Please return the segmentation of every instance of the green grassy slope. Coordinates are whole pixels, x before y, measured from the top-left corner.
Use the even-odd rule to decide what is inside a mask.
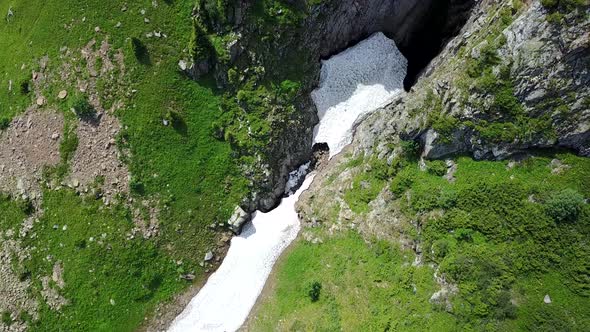
[[[72,56],[79,56],[79,50],[93,38],[99,43],[107,39],[113,50],[122,49],[125,59],[125,86],[117,86],[107,77],[98,77],[98,89],[105,105],[120,100],[125,106],[116,113],[124,128],[120,134],[119,147],[131,151],[127,161],[132,177],[132,195],[139,199],[148,198],[156,200],[160,213],[160,235],[154,239],[126,239],[133,225],[129,208],[119,205],[107,208],[90,196],[77,196],[71,189],[44,190],[43,205],[44,214],[33,229],[35,236],[23,240],[32,250],[31,257],[22,268],[33,280],[32,294],[42,302],[40,276],[49,275],[55,262],[63,261],[65,287],[60,293],[70,302],[58,312],[42,305],[39,320],[32,323],[33,330],[81,330],[126,331],[133,330],[140,324],[156,303],[170,298],[189,284],[178,277],[182,274],[194,272],[198,277],[205,271],[199,264],[205,252],[214,246],[217,234],[208,227],[211,223],[224,222],[246,189],[228,143],[213,139],[211,125],[220,115],[219,107],[220,93],[210,81],[193,82],[178,72],[178,60],[184,56],[192,26],[190,16],[194,2],[185,0],[165,1],[138,1],[92,0],[88,1],[58,0],[40,1],[0,0],[0,118],[10,119],[34,102],[32,93],[22,93],[20,84],[31,80],[31,71],[39,67],[39,59],[45,55],[49,56],[48,71],[60,71],[60,49],[65,46],[74,51]],[[58,83],[43,88],[49,103],[46,108],[67,109],[57,103],[55,96],[62,88],[72,93],[76,88]],[[147,49],[149,61],[140,62],[135,56],[130,43],[131,36],[140,39]],[[179,121],[168,127],[162,125],[162,120],[170,111],[179,115]],[[159,30],[167,37],[147,38],[145,34]],[[3,202],[0,207],[3,217],[12,211]],[[14,15],[7,20],[3,17],[10,7]],[[0,225],[0,231],[16,225],[12,223]],[[9,80],[13,81],[13,91],[8,91]],[[54,230],[52,225],[59,225],[59,230]]]
[[[587,309],[590,305],[590,248],[587,239],[590,234],[590,207],[582,199],[590,196],[590,160],[564,153],[555,155],[540,155],[508,167],[508,162],[475,161],[466,157],[457,158],[456,182],[452,183],[443,178],[434,163],[429,163],[431,170],[421,171],[415,161],[403,161],[389,173],[384,171],[385,166],[370,160],[371,169],[357,176],[369,183],[383,188],[387,185],[397,198],[387,204],[400,204],[403,215],[401,220],[414,220],[420,227],[405,235],[421,244],[425,265],[413,267],[414,252],[400,250],[397,241],[385,242],[361,237],[355,232],[328,235],[327,229],[334,220],[327,220],[326,226],[314,231],[324,242],[316,245],[300,241],[277,268],[275,292],[261,306],[253,325],[253,330],[267,331],[278,325],[278,330],[340,330],[453,331],[457,330],[492,331],[583,331],[590,323],[590,316]],[[433,277],[434,270],[430,264],[438,268],[437,275],[458,286],[458,292],[450,297],[451,310],[444,305],[429,302],[431,295],[439,288]],[[373,197],[360,186],[353,186],[343,197],[355,213],[362,214],[371,209],[367,204]],[[322,286],[320,301],[312,302],[308,293],[310,283],[318,281]],[[549,165],[553,157],[560,159],[568,167],[554,173]],[[551,304],[542,303],[546,294],[550,294]]]

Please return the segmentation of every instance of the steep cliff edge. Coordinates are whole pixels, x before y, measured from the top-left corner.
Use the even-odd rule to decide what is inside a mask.
[[[536,1],[524,7],[514,8],[502,2],[483,1],[463,30],[428,67],[423,78],[405,98],[365,121],[358,131],[359,146],[369,153],[375,146],[381,155],[387,154],[386,142],[393,136],[400,135],[405,138],[419,139],[424,149],[424,157],[438,158],[457,153],[472,153],[475,158],[505,158],[511,154],[531,148],[563,147],[573,149],[585,157],[590,154],[589,99],[590,73],[588,67],[590,56],[588,7],[569,13],[559,22],[550,21],[548,10]],[[379,129],[367,130],[377,125]]]
[[[214,65],[210,68],[219,83],[230,89],[228,108],[218,128],[219,136],[231,142],[244,160],[244,172],[252,182],[252,195],[244,200],[242,207],[247,211],[272,209],[282,196],[289,172],[310,159],[312,150],[312,128],[317,122],[317,113],[309,96],[319,79],[320,61],[350,46],[376,32],[381,31],[394,40],[409,61],[409,73],[405,86],[410,87],[416,76],[439,51],[446,41],[460,29],[475,1],[469,0],[428,1],[389,0],[340,1],[294,1],[268,7],[266,2],[238,1],[227,10],[228,24],[224,27],[209,24],[208,30],[218,36],[230,36],[231,41],[226,44],[226,57],[218,55]],[[279,98],[261,90],[262,85],[268,91],[291,83],[295,88],[285,104],[281,100],[284,90],[278,92]],[[204,5],[195,9],[194,16],[205,25],[211,11]],[[240,99],[250,91],[256,91],[256,98]],[[195,67],[186,70],[193,76]]]

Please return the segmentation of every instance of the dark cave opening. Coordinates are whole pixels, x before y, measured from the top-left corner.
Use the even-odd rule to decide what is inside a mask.
[[[445,0],[443,1],[432,1],[422,20],[409,35],[406,43],[399,43],[400,50],[408,60],[408,71],[404,83],[404,89],[408,92],[416,82],[423,71],[429,64],[441,51],[447,43],[458,34],[468,19],[475,2],[474,0]]]
[[[319,58],[325,60],[360,42],[375,33],[380,31],[395,41],[397,46],[408,61],[408,71],[404,83],[405,90],[409,91],[424,70],[429,64],[442,50],[447,43],[458,34],[467,21],[477,0],[357,0],[362,4],[358,12],[340,16],[333,16],[328,19],[326,25],[334,24],[343,28],[336,33],[332,30],[319,38]],[[371,5],[384,4],[386,10],[371,11]],[[351,16],[354,17],[355,22],[350,22]],[[351,10],[343,7],[342,11]],[[341,18],[346,16],[348,21]]]

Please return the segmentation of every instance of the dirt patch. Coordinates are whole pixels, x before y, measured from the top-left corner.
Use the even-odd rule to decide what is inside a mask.
[[[71,161],[71,171],[67,181],[72,187],[76,187],[79,191],[87,192],[92,184],[99,178],[102,185],[103,199],[104,203],[108,205],[116,194],[128,192],[129,184],[129,172],[125,164],[121,162],[120,155],[115,143],[115,138],[121,128],[120,124],[117,118],[108,113],[102,113],[97,116],[96,121],[81,121],[78,125],[77,133],[79,141],[78,147]]]
[[[96,113],[94,117],[80,120],[77,125],[78,146],[70,163],[70,172],[64,183],[81,192],[87,192],[93,187],[100,187],[104,203],[108,206],[119,193],[129,193],[129,172],[127,167],[121,160],[121,154],[116,145],[116,138],[121,129],[121,124],[113,114],[124,105],[114,97],[112,92],[122,86],[121,80],[125,72],[124,59],[121,51],[112,51],[107,39],[99,43],[93,38],[80,51],[63,48],[61,58],[63,62],[56,77],[51,76],[54,84],[60,84],[54,80],[58,77],[68,86],[75,87],[77,94],[85,95]],[[106,81],[111,89],[102,88],[102,95],[97,87],[101,79]],[[107,100],[111,105],[105,107]]]
[[[37,319],[37,314],[38,304],[35,298],[28,292],[31,283],[29,278],[25,275],[20,275],[13,270],[13,265],[18,265],[28,258],[29,253],[27,249],[21,246],[21,241],[15,238],[15,234],[11,229],[3,233],[0,231],[0,312],[7,312],[11,314],[12,324],[8,327],[0,320],[0,331],[24,331],[28,328],[26,324],[18,319],[20,314],[24,312],[28,313],[33,319]]]
[[[54,310],[60,310],[63,306],[68,304],[70,302],[61,295],[60,295],[59,291],[65,287],[65,283],[63,279],[63,268],[61,262],[56,262],[53,267],[52,274],[51,276],[46,276],[41,278],[42,288],[43,286],[41,293],[45,301],[50,308]]]
[[[40,184],[43,168],[47,166],[55,166],[60,162],[59,143],[64,124],[63,115],[53,111],[42,111],[33,106],[23,114],[14,119],[8,128],[0,133],[0,191],[16,195],[25,195],[29,198],[35,200],[41,197],[41,189]]]

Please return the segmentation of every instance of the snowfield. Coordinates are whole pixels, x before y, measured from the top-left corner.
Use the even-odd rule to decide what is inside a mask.
[[[267,213],[257,212],[251,223],[246,224],[241,234],[232,239],[228,253],[218,270],[212,274],[205,285],[184,310],[174,321],[168,331],[235,331],[242,325],[261,292],[274,264],[282,252],[296,237],[300,228],[300,223],[294,207],[300,194],[307,189],[313,180],[313,176],[309,176],[295,194],[284,199],[279,207]]]
[[[218,270],[212,274],[205,285],[184,310],[172,323],[169,332],[198,331],[235,331],[243,324],[261,292],[274,264],[282,252],[296,237],[300,229],[300,223],[294,207],[301,193],[309,187],[313,179],[313,175],[308,175],[300,188],[291,196],[283,199],[277,208],[267,213],[257,213],[251,222],[245,226],[242,234],[233,238],[228,253]],[[345,146],[351,142],[353,125],[359,116],[375,110],[392,100],[403,88],[403,80],[406,74],[407,62],[394,43],[380,32],[322,63],[321,81],[319,88],[312,92],[312,97],[317,107],[320,120],[314,131],[314,142],[326,142],[330,148],[330,156],[334,156]],[[298,176],[304,176],[307,169],[306,165],[293,172],[286,191],[290,192]]]
[[[327,143],[330,149],[330,157],[336,155],[347,145],[351,143],[354,123],[360,116],[375,110],[387,104],[403,90],[403,83],[407,70],[407,61],[396,46],[394,41],[379,32],[358,44],[327,60],[322,62],[319,88],[312,92],[312,98],[317,108],[320,121],[314,130],[314,142],[320,142]]]

